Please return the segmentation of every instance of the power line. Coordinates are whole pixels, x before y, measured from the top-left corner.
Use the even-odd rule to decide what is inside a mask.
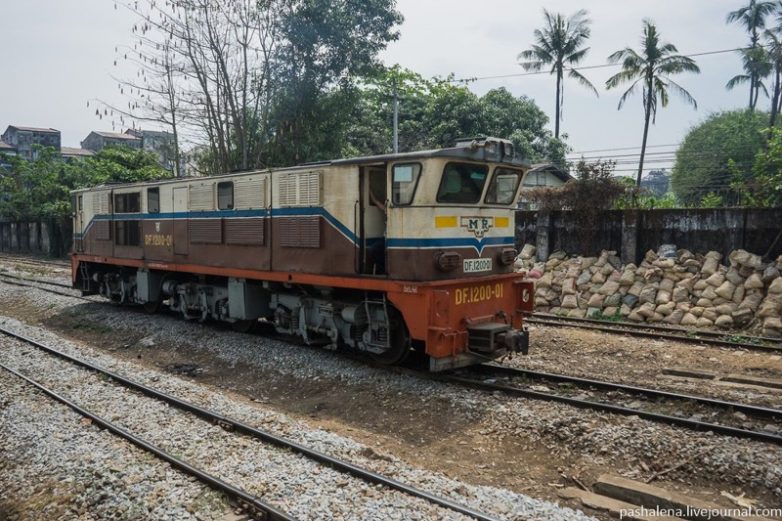
[[[499,75],[486,76],[466,78],[462,78],[449,80],[450,83],[465,83],[484,80],[531,76],[547,74],[552,74],[547,70],[531,71],[521,73],[515,73]],[[685,55],[683,56],[691,58],[703,56],[737,52],[750,49],[750,47],[743,47],[723,50],[707,51]],[[566,71],[578,71],[614,67],[620,67],[622,63],[606,63],[602,64],[590,65],[579,67],[567,67],[562,70]]]
[[[592,153],[606,152],[617,151],[632,150],[636,150],[641,148],[641,146],[635,146],[631,147],[624,147],[604,149],[589,150],[573,152],[568,155],[576,155]],[[676,144],[656,145],[647,145],[646,149],[652,148],[675,147],[680,146],[680,142]]]

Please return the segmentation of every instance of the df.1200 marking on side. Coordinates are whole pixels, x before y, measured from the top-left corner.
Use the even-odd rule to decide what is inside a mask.
[[[476,286],[458,289],[455,290],[455,304],[458,305],[475,303],[493,299],[494,298],[503,298],[504,285],[499,283],[494,285],[488,285]]]

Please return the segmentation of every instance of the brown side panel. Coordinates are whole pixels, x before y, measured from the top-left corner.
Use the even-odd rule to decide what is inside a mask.
[[[111,226],[112,222],[108,220],[95,220],[89,227],[86,234],[83,239],[85,246],[85,253],[102,256],[111,256],[114,254],[113,249],[113,244],[111,240]]]
[[[356,275],[356,245],[321,217],[316,217],[284,217],[272,219],[273,269],[279,271],[314,273],[328,275]]]
[[[422,281],[429,280],[461,279],[508,273],[512,272],[512,265],[504,265],[500,262],[499,253],[508,246],[486,246],[479,257],[474,248],[451,248],[441,250],[435,249],[399,249],[393,248],[388,251],[389,276],[393,279]],[[493,272],[464,273],[461,261],[455,270],[446,272],[439,270],[436,265],[436,256],[443,251],[455,252],[461,255],[463,259],[480,258],[493,258]]]
[[[187,255],[189,249],[188,220],[182,219],[175,219],[172,224],[174,247],[174,255]]]
[[[144,257],[150,260],[165,261],[169,261],[173,260],[173,220],[169,219],[163,219],[159,220],[146,220],[142,221],[142,242],[144,246]]]

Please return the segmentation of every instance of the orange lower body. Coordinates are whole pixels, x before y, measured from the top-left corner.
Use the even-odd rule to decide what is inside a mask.
[[[411,282],[374,278],[329,276],[292,272],[262,271],[199,265],[149,261],[78,254],[72,254],[72,281],[77,284],[80,263],[84,262],[124,267],[203,275],[229,277],[283,283],[383,292],[403,316],[411,338],[424,343],[426,354],[437,359],[459,356],[469,351],[469,329],[486,323],[504,324],[516,330],[522,329],[523,315],[533,310],[534,287],[532,282],[525,280],[524,275],[515,273],[474,278],[429,282]]]

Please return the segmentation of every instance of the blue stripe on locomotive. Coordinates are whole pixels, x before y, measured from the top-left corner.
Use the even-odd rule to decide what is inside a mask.
[[[308,207],[306,208],[275,208],[270,211],[266,209],[240,210],[191,211],[181,212],[100,214],[95,215],[82,234],[74,233],[74,239],[82,239],[94,222],[102,220],[114,221],[137,220],[167,220],[190,219],[237,218],[288,217],[320,216],[324,218],[350,240],[354,243],[358,242],[357,236],[346,226],[331,214],[324,207]],[[485,237],[481,239],[472,237],[456,238],[390,238],[386,240],[387,247],[397,249],[412,249],[472,247],[480,254],[486,246],[514,245],[514,237],[510,236],[503,237]]]

